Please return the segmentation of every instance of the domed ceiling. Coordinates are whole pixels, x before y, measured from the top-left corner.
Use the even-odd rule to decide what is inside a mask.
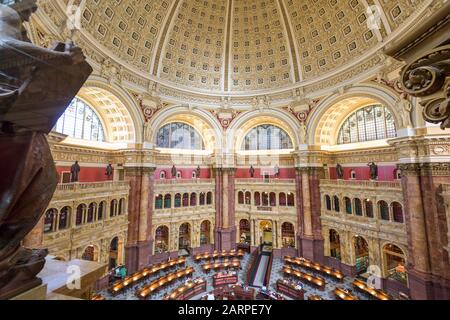
[[[414,15],[425,10],[427,0],[145,0],[56,0],[67,4],[73,2],[81,5],[81,33],[100,50],[116,62],[155,82],[172,89],[201,94],[223,96],[238,96],[255,95],[292,90],[302,86],[322,82],[368,61],[403,30],[414,22]],[[327,85],[322,83],[317,89]],[[45,8],[45,1],[41,1]]]

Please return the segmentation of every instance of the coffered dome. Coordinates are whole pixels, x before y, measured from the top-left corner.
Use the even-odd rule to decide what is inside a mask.
[[[213,96],[246,96],[285,92],[308,85],[317,84],[310,91],[315,91],[342,81],[338,76],[347,78],[366,71],[381,61],[372,59],[380,53],[384,46],[413,24],[416,15],[425,11],[427,0],[208,0],[150,0],[146,1],[126,0],[57,0],[66,5],[72,1],[78,4],[81,20],[80,33],[86,42],[114,62],[130,70],[143,79],[153,81],[173,90]],[[46,11],[47,4],[41,0],[42,6]]]

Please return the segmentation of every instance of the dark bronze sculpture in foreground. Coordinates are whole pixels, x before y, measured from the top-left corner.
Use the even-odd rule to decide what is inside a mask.
[[[57,174],[46,136],[52,129],[56,122],[92,72],[92,68],[88,65],[80,49],[70,44],[57,43],[52,50],[37,47],[29,41],[22,23],[29,20],[30,16],[36,9],[36,0],[18,0],[10,7],[0,4],[0,163],[2,163],[2,174],[0,180],[0,299],[9,299],[40,284],[40,280],[35,277],[45,265],[46,249],[31,249],[22,247],[21,242],[40,220],[52,197],[57,185]]]

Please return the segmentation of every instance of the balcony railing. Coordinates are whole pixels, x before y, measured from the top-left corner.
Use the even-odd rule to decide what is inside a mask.
[[[123,187],[125,188],[130,186],[128,181],[105,181],[103,182],[78,183],[75,183],[58,184],[56,191],[81,191],[101,189],[109,189],[111,190]]]
[[[319,184],[323,187],[328,186],[332,187],[339,186],[347,187],[364,188],[366,189],[371,188],[395,189],[400,189],[402,184],[398,181],[378,181],[356,180],[339,180],[322,179]]]
[[[295,179],[280,179],[266,178],[268,179],[262,178],[247,178],[243,179],[239,178],[241,179],[236,179],[235,182],[237,184],[295,184]]]
[[[443,189],[443,194],[450,195],[450,184],[444,184],[442,185]]]
[[[188,185],[195,184],[210,184],[214,183],[214,179],[158,179],[154,181],[156,185],[177,185],[190,184]]]

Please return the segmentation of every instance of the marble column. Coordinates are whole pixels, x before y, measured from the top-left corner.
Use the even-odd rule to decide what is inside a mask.
[[[215,170],[216,174],[216,227],[215,246],[216,250],[228,250],[236,248],[236,237],[235,214],[235,168],[219,168]],[[218,217],[220,221],[217,221]]]
[[[154,201],[154,168],[140,167],[126,168],[125,177],[130,183],[130,192],[128,212],[129,223],[128,234],[128,239],[126,247],[126,263],[127,267],[130,272],[136,271],[150,264],[153,246],[152,225],[152,220]]]
[[[448,183],[450,175],[450,165],[446,164],[413,163],[399,165],[402,175],[403,196],[405,203],[405,222],[407,226],[408,249],[407,260],[407,269],[410,294],[413,299],[450,299],[450,264],[447,253],[442,250],[444,245],[443,237],[446,233],[445,222],[445,210],[442,206],[442,200],[437,196],[440,183]]]
[[[321,208],[320,197],[320,180],[322,171],[321,168],[306,167],[302,168],[298,168],[296,177],[297,199],[297,208],[299,228],[300,232],[298,237],[299,255],[317,262],[323,262],[324,258],[323,239],[321,230],[320,213]]]

